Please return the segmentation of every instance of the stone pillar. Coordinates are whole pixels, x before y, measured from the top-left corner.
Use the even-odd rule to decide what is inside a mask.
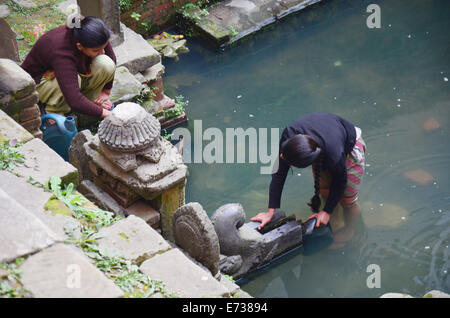
[[[165,191],[156,199],[153,202],[155,209],[160,212],[160,221],[162,234],[164,238],[170,241],[175,242],[173,230],[173,218],[175,213],[179,208],[185,204],[185,190],[186,180],[182,180],[184,181],[171,188]]]
[[[84,16],[92,16],[97,17],[103,20],[111,32],[111,37],[110,41],[112,46],[116,46],[121,44],[124,40],[124,35],[120,25],[120,0],[76,0],[81,10],[81,14]]]
[[[7,22],[2,18],[0,18],[0,58],[4,58],[12,60],[19,63],[18,48],[16,38],[16,34],[12,30]]]
[[[42,133],[40,130],[41,123],[40,110],[37,104],[38,100],[38,95],[35,89],[36,87],[34,80],[31,76],[12,60],[0,58],[0,109],[6,113],[27,130],[35,137],[42,138]]]

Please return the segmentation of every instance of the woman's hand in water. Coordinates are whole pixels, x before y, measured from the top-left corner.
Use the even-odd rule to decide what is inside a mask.
[[[259,229],[263,228],[267,223],[269,223],[273,216],[275,209],[268,209],[268,211],[266,212],[262,212],[258,214],[254,217],[249,220],[252,221],[261,222],[261,225],[257,228]]]
[[[322,225],[327,225],[328,222],[330,217],[330,214],[324,211],[321,211],[317,213],[313,213],[308,219],[309,220],[313,218],[316,218],[317,220],[315,227],[318,227]]]

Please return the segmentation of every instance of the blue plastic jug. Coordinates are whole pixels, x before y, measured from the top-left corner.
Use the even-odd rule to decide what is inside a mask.
[[[73,137],[77,134],[77,130],[74,119],[73,117],[66,117],[62,115],[51,113],[42,116],[41,121],[41,130],[43,133],[43,141],[51,148],[61,156],[65,161],[69,161],[68,151],[72,141]],[[55,121],[56,124],[50,125],[47,120],[51,119]]]

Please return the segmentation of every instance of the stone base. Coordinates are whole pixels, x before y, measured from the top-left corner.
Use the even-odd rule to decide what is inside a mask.
[[[157,210],[160,211],[161,217],[161,228],[163,237],[171,242],[175,242],[173,231],[173,217],[178,208],[185,204],[185,179],[184,181],[173,187],[165,191],[156,199],[152,202]]]

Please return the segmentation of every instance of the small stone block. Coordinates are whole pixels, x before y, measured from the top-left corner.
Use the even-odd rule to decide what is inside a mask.
[[[125,209],[126,213],[129,215],[133,215],[138,217],[142,219],[148,224],[153,227],[155,224],[159,224],[160,220],[160,213],[151,206],[145,201],[144,200],[140,200],[135,203],[129,207]]]
[[[124,209],[107,193],[95,185],[92,181],[88,180],[83,180],[79,187],[79,191],[89,200],[93,202],[101,209],[112,212],[116,215],[121,216],[126,216]]]

